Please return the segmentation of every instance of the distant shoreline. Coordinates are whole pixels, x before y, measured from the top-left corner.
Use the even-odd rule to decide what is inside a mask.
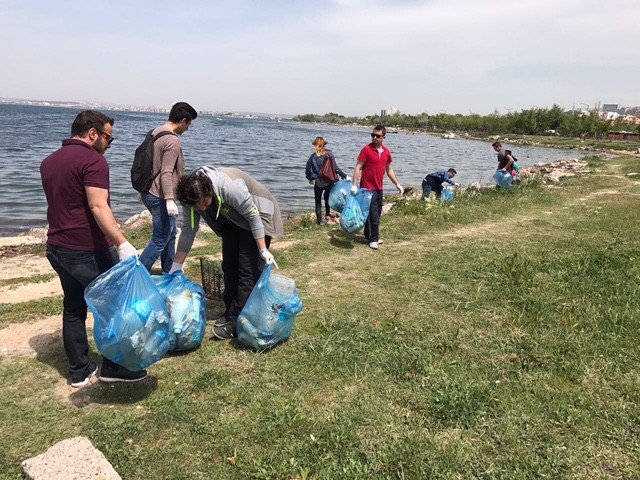
[[[480,136],[466,132],[450,131],[435,131],[415,130],[402,127],[387,127],[387,133],[396,134],[433,136],[441,138],[450,133],[455,135],[455,139],[491,142],[498,141],[514,145],[518,145],[566,150],[572,150],[620,155],[640,155],[640,143],[628,141],[615,145],[622,147],[632,147],[633,150],[618,148],[607,148],[607,145],[616,143],[609,141],[592,139],[582,140],[570,138],[538,135],[498,134]],[[362,130],[370,130],[374,126],[353,125],[319,122],[304,122],[295,120],[291,122],[303,125],[317,125],[352,128]]]

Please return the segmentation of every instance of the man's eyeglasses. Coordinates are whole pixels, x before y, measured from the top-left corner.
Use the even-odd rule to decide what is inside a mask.
[[[380,134],[372,133],[370,134],[372,139],[374,138],[379,139],[384,137],[384,135]]]
[[[104,137],[108,144],[109,146],[115,139],[115,137],[103,131],[98,132]]]

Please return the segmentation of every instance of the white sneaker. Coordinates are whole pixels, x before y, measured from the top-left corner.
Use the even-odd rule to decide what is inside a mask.
[[[379,239],[377,243],[380,245],[384,243],[384,240],[383,239]]]
[[[372,249],[378,250],[376,249],[380,248],[378,246],[378,242],[370,242],[368,246]]]
[[[93,370],[87,377],[79,381],[70,383],[72,384],[70,385],[75,388],[80,388],[85,386],[88,385],[92,377],[94,377],[98,372],[98,367],[96,366],[92,366]]]

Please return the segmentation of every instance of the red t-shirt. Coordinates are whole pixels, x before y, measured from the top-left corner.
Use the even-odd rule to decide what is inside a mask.
[[[363,162],[360,183],[360,188],[364,188],[372,190],[383,190],[383,181],[387,164],[392,162],[392,156],[390,150],[383,145],[381,154],[372,143],[362,149],[358,157],[358,162]]]
[[[48,235],[48,243],[57,246],[74,250],[87,251],[97,251],[107,249],[112,245],[99,227],[89,207],[85,189],[85,185],[109,190],[109,168],[105,157],[82,140],[68,139],[62,142],[63,147],[42,161],[40,168],[42,183],[48,203],[47,218],[49,224]]]

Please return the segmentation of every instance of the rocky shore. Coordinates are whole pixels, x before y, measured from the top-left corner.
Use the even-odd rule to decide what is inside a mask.
[[[560,178],[580,174],[589,173],[588,162],[575,158],[568,158],[549,163],[539,163],[531,167],[521,169],[520,174],[523,178],[541,177],[546,184],[555,184],[559,182]],[[46,242],[47,227],[43,228],[33,228],[24,234],[12,237],[0,237],[0,250],[35,245],[41,245]],[[151,213],[145,210],[140,213],[132,216],[120,225],[125,233],[151,224]],[[404,197],[409,199],[421,197],[421,190],[417,187],[407,187]],[[462,192],[467,188],[493,188],[491,187],[482,187],[478,184],[472,184],[462,188]],[[391,208],[392,204],[387,204],[383,210],[383,214]],[[200,228],[204,231],[211,231],[206,225],[202,224]]]

